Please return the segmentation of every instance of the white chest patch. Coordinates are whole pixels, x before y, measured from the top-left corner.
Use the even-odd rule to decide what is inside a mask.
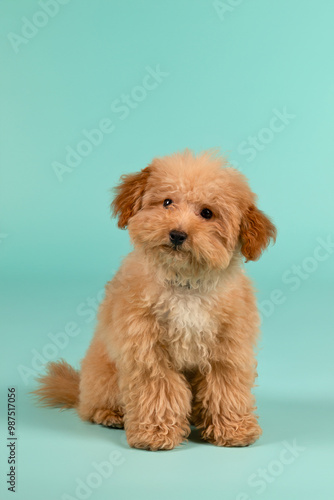
[[[217,322],[212,314],[212,300],[201,296],[198,292],[191,290],[179,288],[172,288],[164,291],[156,305],[155,312],[159,321],[163,325],[164,336],[163,341],[165,346],[168,350],[173,362],[178,369],[189,369],[194,367],[207,365],[212,354],[212,350],[214,346],[217,333]]]

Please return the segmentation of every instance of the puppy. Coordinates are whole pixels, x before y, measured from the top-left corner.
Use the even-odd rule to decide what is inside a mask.
[[[207,152],[195,156],[188,150],[182,153],[156,159],[139,173],[122,176],[112,206],[113,214],[118,217],[118,228],[128,228],[134,247],[113,279],[106,286],[106,296],[99,310],[97,330],[78,373],[64,361],[49,364],[47,374],[39,378],[40,386],[35,392],[43,405],[76,409],[81,419],[111,427],[125,427],[129,446],[151,450],[172,449],[187,438],[191,423],[201,430],[202,438],[218,446],[248,446],[262,434],[255,413],[255,402],[251,391],[256,375],[256,363],[253,350],[258,331],[259,319],[252,286],[242,267],[242,260],[257,260],[276,234],[275,226],[256,206],[254,193],[250,189],[244,176],[221,159]]]

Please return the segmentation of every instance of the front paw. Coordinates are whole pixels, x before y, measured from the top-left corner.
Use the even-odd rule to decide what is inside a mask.
[[[142,449],[154,451],[161,450],[170,450],[181,444],[191,432],[189,426],[184,428],[179,427],[175,425],[171,426],[168,426],[164,424],[151,425],[126,426],[126,433],[128,444],[134,448]]]
[[[259,438],[262,433],[261,429],[254,414],[250,414],[232,420],[227,418],[222,418],[217,421],[206,426],[202,433],[202,438],[207,441],[217,446],[234,447],[243,447],[251,445]]]

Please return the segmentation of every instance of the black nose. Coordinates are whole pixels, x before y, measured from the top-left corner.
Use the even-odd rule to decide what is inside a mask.
[[[184,232],[175,230],[171,230],[173,231],[170,231],[170,239],[171,243],[175,246],[179,246],[183,244],[183,243],[187,238],[187,234]]]

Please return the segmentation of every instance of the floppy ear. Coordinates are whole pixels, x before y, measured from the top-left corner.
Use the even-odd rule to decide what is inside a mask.
[[[275,243],[276,237],[276,228],[267,216],[254,205],[251,205],[247,210],[242,219],[240,229],[241,252],[246,258],[246,262],[250,260],[257,261],[262,252],[269,244],[272,239]]]
[[[111,205],[113,216],[118,216],[118,227],[124,229],[128,225],[129,219],[135,215],[140,210],[142,201],[142,197],[144,193],[149,175],[150,175],[150,167],[147,167],[138,173],[121,176],[121,182],[115,189],[116,196]]]

